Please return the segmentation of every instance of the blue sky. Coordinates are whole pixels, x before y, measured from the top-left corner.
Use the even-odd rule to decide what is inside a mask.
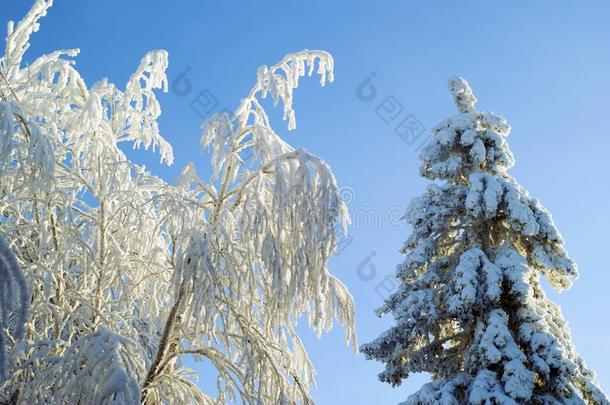
[[[57,0],[33,40],[29,58],[60,48],[82,48],[76,65],[89,84],[106,76],[122,87],[146,51],[162,48],[170,53],[169,79],[174,80],[185,70],[192,87],[190,93],[172,92],[159,96],[163,110],[159,123],[177,158],[173,167],[158,166],[158,155],[133,151],[129,155],[169,181],[174,181],[181,167],[192,160],[205,172],[208,157],[198,154],[201,118],[189,104],[205,88],[218,100],[218,108],[234,108],[254,82],[258,65],[276,63],[284,54],[306,48],[327,50],[335,56],[335,83],[321,89],[315,80],[304,81],[294,97],[298,129],[287,134],[283,121],[275,119],[275,126],[292,145],[304,147],[328,161],[349,198],[355,224],[349,234],[353,241],[329,263],[332,271],[346,283],[355,298],[360,342],[370,341],[390,325],[390,320],[376,318],[372,311],[381,304],[378,286],[402,259],[397,252],[409,233],[408,227],[395,221],[399,209],[404,209],[410,199],[423,193],[426,182],[417,176],[417,143],[410,145],[393,132],[397,122],[410,114],[427,129],[456,112],[447,90],[447,77],[461,75],[470,81],[482,109],[490,109],[506,117],[513,128],[509,141],[518,163],[510,173],[551,211],[569,250],[579,264],[582,275],[572,289],[559,295],[547,288],[547,293],[560,304],[571,327],[576,348],[596,372],[603,388],[610,391],[610,306],[608,257],[610,219],[608,215],[610,128],[610,2],[497,2],[321,1],[296,2],[146,1],[97,1]],[[304,327],[300,329],[318,372],[318,388],[312,393],[319,403],[396,403],[403,400],[427,379],[416,375],[395,389],[375,379],[382,366],[352,353],[343,343],[342,330],[336,330],[318,339]],[[0,21],[19,19],[30,5],[30,0],[3,0]],[[378,105],[389,96],[403,107],[403,113],[388,125],[377,112]],[[365,103],[356,88],[373,72],[374,100]]]

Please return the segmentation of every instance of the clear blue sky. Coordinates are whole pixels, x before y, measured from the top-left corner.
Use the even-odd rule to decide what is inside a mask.
[[[375,112],[377,104],[390,95],[404,107],[403,115],[412,114],[428,129],[455,112],[445,85],[449,76],[459,75],[469,79],[482,109],[490,109],[506,117],[514,129],[509,141],[518,163],[511,173],[551,211],[569,250],[579,264],[582,275],[572,289],[560,295],[549,293],[560,305],[571,326],[576,347],[597,373],[603,388],[610,392],[610,319],[609,218],[610,82],[610,2],[514,2],[512,6],[502,2],[315,1],[300,2],[242,1],[95,1],[57,0],[33,40],[28,58],[59,48],[82,48],[76,64],[89,84],[105,76],[122,87],[144,53],[160,47],[170,52],[169,77],[175,78],[188,67],[193,92],[183,96],[175,92],[159,96],[164,111],[159,122],[166,137],[174,146],[176,158],[174,167],[159,167],[156,154],[134,152],[130,156],[171,182],[185,163],[195,160],[202,171],[207,168],[206,159],[197,153],[201,120],[188,104],[201,90],[209,89],[222,107],[234,108],[253,83],[258,65],[275,63],[286,53],[306,48],[327,50],[336,57],[335,83],[320,90],[315,80],[305,81],[296,94],[297,130],[285,135],[289,142],[324,157],[331,164],[340,184],[346,187],[351,209],[357,216],[350,236],[354,239],[331,263],[331,270],[346,283],[355,298],[360,342],[367,342],[387,328],[391,321],[377,319],[372,312],[382,301],[375,288],[401,261],[398,251],[409,232],[408,226],[395,224],[396,210],[424,191],[425,182],[417,176],[418,163],[414,145],[408,145]],[[426,380],[424,376],[414,376],[396,390],[375,380],[382,366],[350,352],[343,344],[341,329],[317,339],[302,327],[305,343],[318,372],[318,387],[313,394],[320,404],[396,403],[403,400]],[[23,0],[2,0],[0,20],[20,19],[31,2]],[[377,97],[368,103],[357,97],[356,88],[373,71]],[[369,263],[377,273],[367,282],[357,271],[373,276]],[[285,128],[283,121],[275,120],[277,130]]]

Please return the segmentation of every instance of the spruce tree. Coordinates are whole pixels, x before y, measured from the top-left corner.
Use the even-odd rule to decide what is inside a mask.
[[[380,380],[397,386],[411,373],[428,372],[433,380],[407,399],[406,404],[609,404],[607,398],[571,342],[570,332],[558,306],[547,298],[540,284],[540,273],[558,290],[568,289],[578,273],[575,262],[568,256],[561,236],[554,224],[548,211],[506,172],[515,162],[505,140],[511,129],[505,119],[491,112],[480,112],[475,107],[476,100],[467,82],[461,78],[451,78],[448,87],[460,112],[432,129],[432,140],[421,153],[420,175],[433,181],[424,195],[411,201],[405,217],[414,230],[401,251],[406,258],[396,271],[401,284],[378,311],[379,317],[391,312],[397,324],[361,348],[367,358],[385,362],[385,369],[379,376]]]

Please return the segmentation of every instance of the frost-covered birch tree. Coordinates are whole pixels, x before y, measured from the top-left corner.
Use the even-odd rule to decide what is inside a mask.
[[[347,225],[346,209],[328,164],[304,150],[292,148],[273,131],[261,100],[269,97],[282,108],[290,130],[295,128],[292,94],[302,76],[318,74],[321,85],[333,80],[333,59],[323,51],[305,51],[288,55],[276,65],[260,67],[255,85],[233,114],[217,115],[204,125],[202,146],[211,150],[213,173],[210,179],[199,178],[192,165],[185,168],[177,185],[169,184],[128,159],[121,145],[158,149],[162,163],[173,163],[172,147],[161,135],[157,121],[161,109],[154,92],[167,89],[168,53],[160,50],[146,54],[123,90],[104,79],[89,87],[74,66],[78,49],[56,51],[25,63],[24,55],[41,18],[52,4],[52,0],[36,0],[30,11],[18,24],[9,23],[5,52],[0,59],[0,235],[7,244],[0,243],[0,402],[24,404],[248,403],[252,404],[311,403],[309,390],[314,382],[314,369],[294,328],[304,314],[318,334],[331,328],[336,321],[345,326],[346,340],[355,345],[352,298],[342,283],[328,272],[327,261],[337,245],[336,223]],[[182,364],[183,356],[192,356],[211,365],[216,373],[198,376]],[[201,390],[192,377],[199,377]]]
[[[428,372],[433,380],[408,398],[404,404],[609,404],[607,398],[571,342],[570,332],[558,306],[546,297],[540,284],[541,274],[558,290],[567,289],[577,276],[577,266],[566,252],[562,238],[555,226],[548,211],[506,172],[515,162],[505,139],[511,130],[505,119],[491,112],[479,112],[475,106],[476,100],[467,82],[460,77],[449,80],[449,89],[460,112],[432,130],[432,140],[421,154],[421,175],[433,181],[423,196],[412,200],[405,217],[414,230],[401,251],[407,257],[397,271],[400,287],[377,312],[380,316],[391,313],[397,324],[361,348],[367,357],[385,363],[385,369],[379,376],[380,380],[397,386],[411,373]]]

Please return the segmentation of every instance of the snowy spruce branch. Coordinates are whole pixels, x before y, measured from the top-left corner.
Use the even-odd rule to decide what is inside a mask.
[[[178,185],[168,184],[128,159],[121,149],[124,143],[159,151],[161,162],[173,163],[173,149],[161,135],[157,120],[161,111],[155,90],[167,91],[168,53],[157,50],[146,54],[123,90],[104,79],[89,87],[74,66],[78,49],[52,52],[26,64],[22,61],[32,35],[53,1],[37,0],[27,15],[17,24],[9,23],[5,52],[0,61],[0,234],[11,246],[0,245],[2,325],[0,331],[1,401],[15,403],[221,403],[231,401],[247,403],[310,403],[315,371],[294,328],[304,314],[318,334],[331,329],[336,321],[345,327],[346,341],[356,348],[352,298],[343,284],[328,272],[327,261],[337,246],[336,223],[347,225],[347,214],[330,167],[321,159],[301,149],[294,149],[274,132],[261,101],[268,97],[282,107],[289,130],[296,127],[292,98],[301,77],[317,74],[322,85],[333,80],[333,59],[323,51],[304,51],[286,56],[277,65],[260,67],[255,85],[233,114],[216,115],[204,125],[201,144],[211,151],[213,173],[208,181],[200,178],[191,164],[184,169]],[[184,355],[207,361],[216,371],[212,375],[196,375],[183,364]]]

